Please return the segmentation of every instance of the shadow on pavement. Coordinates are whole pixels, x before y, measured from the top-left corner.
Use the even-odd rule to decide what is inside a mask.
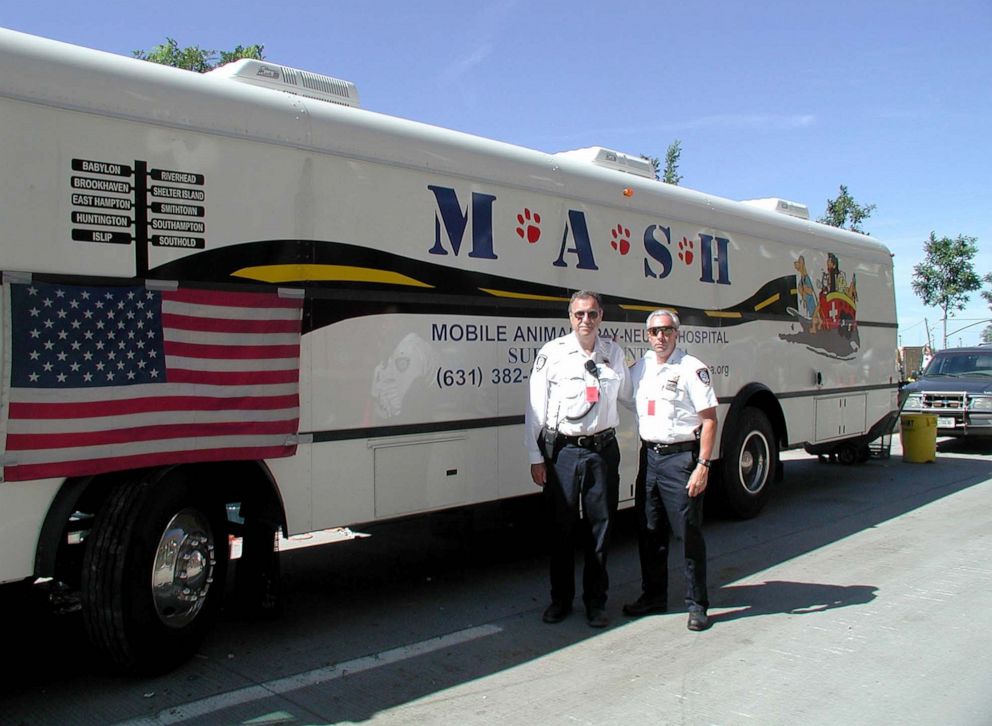
[[[742,618],[773,614],[810,614],[848,606],[865,604],[875,599],[877,588],[864,585],[851,585],[845,586],[816,583],[771,580],[759,584],[724,586],[714,596],[714,606],[734,609],[712,615],[711,620],[716,624]]]
[[[286,714],[287,722],[361,722],[382,711],[546,656],[602,633],[588,628],[580,611],[558,626],[539,622],[548,597],[546,563],[535,499],[369,527],[370,538],[284,553],[285,614],[278,622],[260,624],[224,619],[196,658],[169,675],[143,681],[96,672],[70,616],[47,615],[24,593],[2,599],[0,634],[6,644],[17,640],[18,676],[4,685],[5,710],[12,718],[41,709],[49,716],[36,722],[64,721],[80,708],[89,709],[96,723],[167,713],[175,705],[233,692],[419,643],[488,625],[487,635],[348,675],[339,674],[320,683],[220,711],[200,723],[243,722],[275,712]],[[763,514],[751,521],[710,520],[706,525],[713,607],[734,608],[713,617],[716,625],[736,619],[780,613],[807,613],[868,603],[877,595],[873,586],[773,580],[735,585],[740,580],[981,483],[992,476],[992,461],[959,442],[942,443],[935,464],[906,464],[896,455],[852,467],[795,455],[785,463],[785,477]],[[612,628],[628,623],[620,614],[620,604],[637,598],[640,587],[632,512],[621,512],[610,559]],[[670,605],[681,602],[682,583],[672,579]],[[682,568],[673,560],[672,576]]]

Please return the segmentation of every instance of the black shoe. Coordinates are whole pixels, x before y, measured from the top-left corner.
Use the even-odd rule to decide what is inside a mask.
[[[571,612],[571,605],[563,603],[553,602],[545,609],[542,618],[545,623],[554,624],[563,621]]]
[[[711,625],[710,620],[705,610],[693,610],[689,612],[687,627],[690,631],[702,631],[707,629]]]
[[[626,604],[622,608],[623,614],[634,617],[638,617],[650,614],[663,613],[667,612],[667,599],[642,595],[635,602]]]
[[[597,628],[604,628],[609,624],[609,620],[604,610],[600,608],[587,608],[587,622],[590,627]]]

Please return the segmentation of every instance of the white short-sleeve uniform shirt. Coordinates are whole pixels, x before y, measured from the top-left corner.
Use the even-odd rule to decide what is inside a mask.
[[[688,354],[683,349],[676,348],[665,364],[659,364],[655,353],[651,350],[633,366],[630,371],[640,438],[648,442],[668,444],[693,440],[701,423],[698,412],[710,408],[717,407],[718,401],[712,387],[708,367],[698,359]]]

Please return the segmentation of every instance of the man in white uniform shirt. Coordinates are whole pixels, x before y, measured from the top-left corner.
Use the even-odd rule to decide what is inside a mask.
[[[703,497],[707,484],[717,425],[716,413],[717,399],[711,385],[708,366],[676,346],[680,321],[675,311],[661,309],[650,314],[646,323],[651,351],[631,368],[632,389],[642,447],[641,467],[635,491],[635,509],[638,525],[642,586],[642,594],[637,601],[624,605],[623,612],[632,617],[667,611],[668,550],[671,537],[682,545],[687,592],[688,626],[689,630],[704,630],[709,626],[706,575],[706,549],[702,531]]]
[[[534,483],[543,488],[550,522],[550,561],[551,603],[542,615],[545,622],[558,623],[570,614],[575,593],[574,570],[574,550],[576,539],[581,536],[584,550],[583,597],[588,625],[603,628],[609,623],[605,611],[608,587],[606,562],[609,538],[618,503],[620,455],[615,430],[619,422],[617,404],[619,396],[630,398],[630,381],[623,351],[616,342],[598,337],[603,310],[598,294],[582,290],[573,295],[568,309],[572,333],[545,343],[536,359],[531,374],[529,403],[525,413],[525,441]]]

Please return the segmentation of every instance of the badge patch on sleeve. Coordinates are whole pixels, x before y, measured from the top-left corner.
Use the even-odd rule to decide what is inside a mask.
[[[711,384],[710,374],[708,368],[702,368],[697,370],[697,375],[701,382],[707,385]]]
[[[535,362],[534,369],[537,372],[541,371],[546,363],[547,359],[545,355],[539,355]]]

